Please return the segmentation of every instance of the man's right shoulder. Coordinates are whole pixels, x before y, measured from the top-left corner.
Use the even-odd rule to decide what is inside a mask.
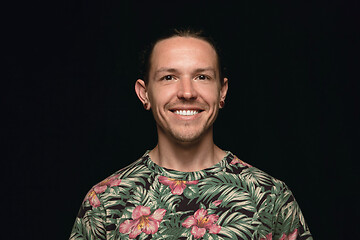
[[[88,201],[92,207],[96,207],[100,206],[101,200],[104,196],[117,189],[130,189],[135,187],[139,184],[146,184],[147,180],[151,176],[152,172],[144,163],[144,159],[145,155],[140,158],[129,165],[117,171],[109,176],[103,180],[94,185],[87,194],[84,200],[84,202]]]

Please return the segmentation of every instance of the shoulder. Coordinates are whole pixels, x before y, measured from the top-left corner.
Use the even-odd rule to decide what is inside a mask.
[[[136,186],[138,182],[142,182],[150,176],[151,172],[147,167],[143,164],[145,155],[140,158],[134,162],[127,166],[117,171],[98,183],[93,186],[87,194],[83,202],[86,203],[93,207],[98,207],[104,203],[106,198],[111,195],[118,196],[120,199],[123,194]]]
[[[258,188],[259,187],[266,191],[277,195],[282,193],[284,191],[289,191],[287,185],[282,181],[276,178],[254,166],[253,166],[242,160],[235,155],[231,153],[228,156],[225,174],[234,175],[242,181],[242,183],[250,187]]]

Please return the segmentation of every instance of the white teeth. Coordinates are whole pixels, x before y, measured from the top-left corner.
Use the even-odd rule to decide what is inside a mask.
[[[194,110],[177,110],[176,109],[175,114],[186,116],[191,116],[196,114],[199,113],[198,111]]]

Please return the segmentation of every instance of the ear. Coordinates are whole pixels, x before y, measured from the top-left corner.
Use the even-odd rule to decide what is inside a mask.
[[[226,78],[224,78],[224,81],[221,87],[220,92],[220,101],[225,101],[226,95],[227,95],[228,87],[228,79]]]
[[[148,96],[147,90],[145,82],[141,79],[138,79],[135,84],[135,91],[139,99],[142,103],[143,104],[145,109],[148,110],[150,110],[151,106],[150,107],[150,102]]]

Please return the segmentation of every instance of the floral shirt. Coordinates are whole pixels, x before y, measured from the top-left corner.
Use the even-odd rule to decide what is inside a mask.
[[[217,164],[207,169],[195,172],[181,172],[160,167],[151,160],[147,152],[143,157],[94,186],[85,197],[73,227],[70,239],[86,239],[90,240],[101,239],[197,239],[262,239],[266,240],[273,239],[289,240],[294,239],[312,239],[311,235],[300,209],[291,192],[284,183],[242,161],[230,152]]]

